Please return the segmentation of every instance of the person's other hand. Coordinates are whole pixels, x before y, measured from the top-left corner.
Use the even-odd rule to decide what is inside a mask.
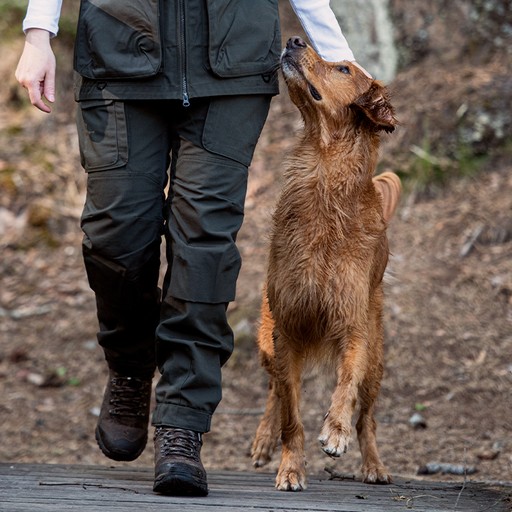
[[[34,28],[27,31],[24,49],[19,61],[15,74],[16,79],[23,87],[27,89],[30,100],[32,104],[43,112],[50,113],[52,108],[43,100],[45,99],[52,104],[55,100],[55,80],[56,60],[50,44],[50,34],[48,31]]]

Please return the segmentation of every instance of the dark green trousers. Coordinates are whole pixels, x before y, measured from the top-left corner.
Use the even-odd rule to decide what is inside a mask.
[[[210,429],[211,417],[221,398],[221,368],[233,351],[233,335],[226,318],[227,304],[233,300],[241,261],[235,242],[242,223],[249,165],[270,104],[270,95],[252,95],[195,100],[186,108],[176,101],[139,101],[121,102],[92,100],[81,102],[77,121],[82,163],[88,173],[86,201],[81,222],[84,234],[83,253],[90,286],[95,292],[99,325],[98,339],[110,368],[123,373],[142,376],[152,374],[156,363],[162,375],[156,391],[157,404],[152,423],[206,432]],[[166,268],[161,292],[159,288],[161,238],[165,239]]]

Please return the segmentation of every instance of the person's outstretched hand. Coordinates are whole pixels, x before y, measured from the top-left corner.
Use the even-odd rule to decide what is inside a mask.
[[[50,32],[40,29],[30,29],[27,31],[24,49],[19,61],[15,74],[16,79],[23,87],[27,89],[30,100],[33,105],[42,111],[47,113],[51,113],[51,107],[43,100],[45,99],[50,103],[55,102],[55,78],[56,60],[50,44]]]

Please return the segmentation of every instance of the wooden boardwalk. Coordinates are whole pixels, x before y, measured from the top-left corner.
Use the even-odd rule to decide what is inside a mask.
[[[16,464],[2,463],[0,467],[0,511],[13,512],[52,512],[69,511],[92,512],[165,512],[169,511],[190,512],[230,512],[250,510],[264,512],[302,511],[315,512],[393,512],[397,511],[436,512],[453,511],[476,512],[510,512],[512,487],[506,484],[495,486],[473,482],[459,483],[442,483],[399,479],[390,486],[369,486],[353,480],[333,481],[326,478],[310,478],[308,490],[300,493],[279,492],[273,489],[273,475],[261,473],[210,472],[209,477],[210,495],[205,498],[176,498],[157,495],[152,492],[152,470],[148,468],[122,468],[95,466]]]

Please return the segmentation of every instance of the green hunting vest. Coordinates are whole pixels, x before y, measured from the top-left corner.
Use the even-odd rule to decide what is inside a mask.
[[[242,94],[276,94],[278,90],[277,68],[281,47],[278,7],[278,0],[81,0],[75,48],[76,96],[77,100],[94,99],[181,99],[185,105],[194,97]]]

